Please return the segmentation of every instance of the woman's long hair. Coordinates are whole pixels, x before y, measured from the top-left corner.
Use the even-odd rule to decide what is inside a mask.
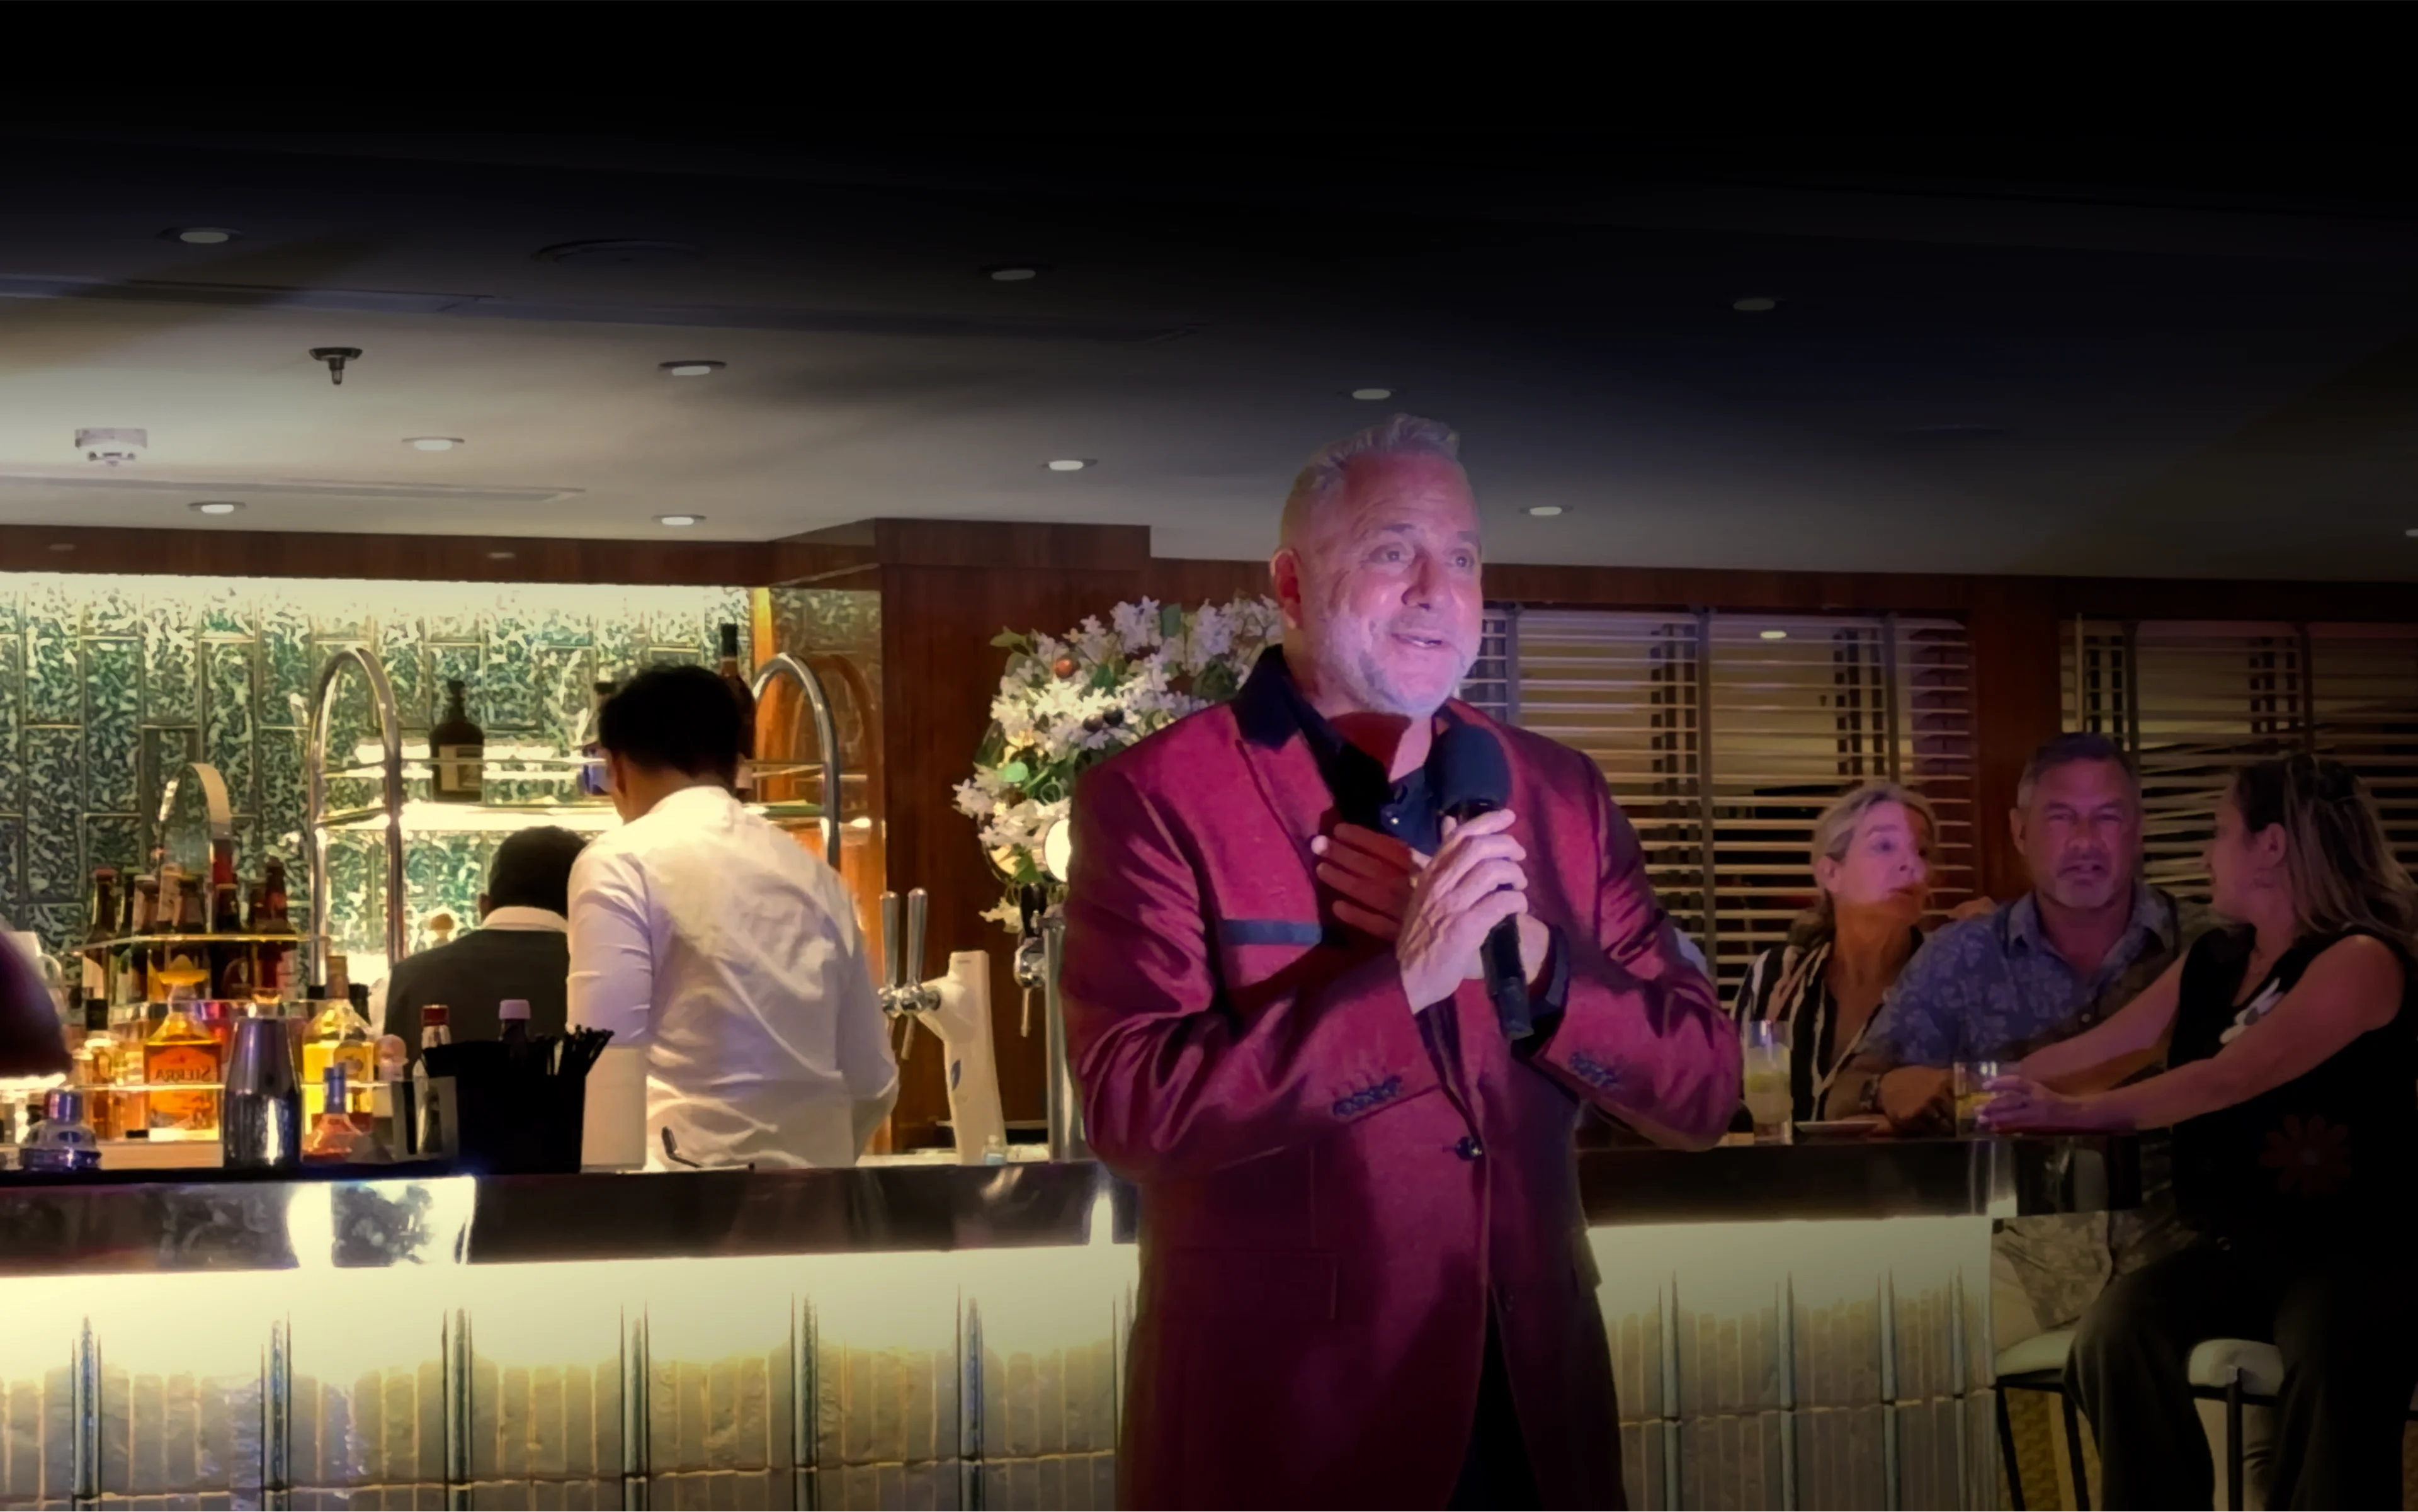
[[[2364,781],[2342,763],[2324,757],[2300,755],[2257,763],[2238,772],[2230,793],[2246,831],[2254,833],[2273,825],[2283,826],[2287,843],[2285,865],[2298,928],[2304,935],[2329,936],[2353,929],[2367,929],[2407,945],[2418,942],[2418,885],[2394,854]]]
[[[1928,849],[1936,846],[1938,831],[1936,813],[1925,796],[1900,784],[1876,779],[1860,784],[1833,802],[1816,820],[1811,849],[1811,858],[1843,862],[1851,848],[1859,824],[1873,808],[1887,802],[1901,804],[1921,825],[1918,840]],[[1835,932],[1835,905],[1829,892],[1818,888],[1815,902],[1793,922],[1786,942],[1808,949],[1830,939]]]

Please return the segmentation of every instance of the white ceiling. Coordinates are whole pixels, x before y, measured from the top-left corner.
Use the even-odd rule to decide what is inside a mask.
[[[1162,556],[1259,556],[1290,473],[1315,444],[1402,407],[1461,428],[1497,560],[1805,569],[2418,579],[2418,221],[2408,206],[2260,195],[1899,180],[1761,184],[1493,160],[1338,164],[1253,154],[926,154],[489,138],[129,140],[17,133],[0,151],[0,523],[654,538],[671,511],[707,516],[688,536],[760,541],[882,514],[1147,524]],[[539,248],[606,237],[679,240],[703,253],[684,267],[596,269],[541,262]],[[143,427],[149,454],[112,473],[76,456],[75,430]],[[191,223],[241,228],[228,247],[187,247],[158,233]],[[306,353],[319,344],[362,348],[339,389]],[[728,364],[712,379],[667,380],[656,364],[698,356]],[[1000,284],[977,269],[1025,259],[1049,266],[1040,280]],[[217,524],[186,510],[198,497],[243,498],[246,511]],[[402,442],[425,434],[466,437],[460,451],[423,454]],[[1343,396],[1370,383],[1400,391],[1384,405]],[[1767,315],[1729,308],[1747,294],[1783,300]],[[1071,476],[1040,466],[1068,455],[1100,464]]]

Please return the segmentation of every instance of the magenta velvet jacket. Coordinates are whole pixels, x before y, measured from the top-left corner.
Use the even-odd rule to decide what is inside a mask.
[[[1615,1507],[1623,1502],[1613,1381],[1576,1185],[1573,1138],[1583,1102],[1690,1142],[1709,1143],[1726,1128],[1741,1092],[1737,1035],[1705,977],[1687,963],[1644,875],[1639,842],[1588,758],[1455,703],[1453,716],[1494,731],[1508,756],[1533,913],[1558,928],[1569,959],[1566,1014],[1533,1058],[1508,1049],[1478,982],[1428,1012],[1456,1016],[1460,1053],[1431,1050],[1406,999],[1391,946],[1338,925],[1307,843],[1331,825],[1333,802],[1306,739],[1247,685],[1243,697],[1183,720],[1085,773],[1076,796],[1064,977],[1069,1045],[1094,1152],[1142,1191],[1141,1279],[1120,1442],[1120,1504],[1128,1507],[1442,1507],[1453,1489],[1473,1427],[1491,1297],[1535,1475],[1548,1506]]]

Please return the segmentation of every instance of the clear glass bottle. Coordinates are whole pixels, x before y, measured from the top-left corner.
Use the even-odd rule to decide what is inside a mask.
[[[304,1160],[340,1162],[351,1157],[361,1132],[350,1109],[354,1097],[346,1062],[335,1061],[328,1064],[319,1077],[305,1089],[306,1094],[316,1093],[315,1103],[326,1111],[309,1115],[310,1132],[300,1152]]]

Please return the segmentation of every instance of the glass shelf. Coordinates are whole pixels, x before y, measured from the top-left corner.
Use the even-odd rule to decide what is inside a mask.
[[[402,806],[401,827],[406,834],[508,832],[545,824],[588,832],[600,832],[619,827],[621,821],[609,802],[552,804],[454,803],[412,799]],[[321,824],[328,832],[383,833],[389,819],[382,804],[336,811],[325,817]],[[818,822],[822,817],[821,806],[807,802],[747,803],[748,810],[777,824]]]
[[[496,756],[458,765],[475,765],[485,771],[499,771],[508,780],[515,776],[529,780],[543,780],[550,776],[572,777],[593,763],[575,757],[542,756]],[[819,775],[823,769],[819,762],[749,762],[742,763],[742,772],[760,779]],[[329,769],[326,773],[328,780],[381,780],[385,774],[382,762]],[[402,758],[405,780],[428,779],[433,759],[422,754],[406,753]],[[843,782],[864,782],[864,774],[843,774]]]
[[[298,933],[287,932],[281,934],[235,933],[212,934],[143,934],[115,937],[99,941],[88,941],[77,948],[85,952],[95,952],[132,945],[197,945],[240,943],[283,943],[299,946],[303,941]]]

